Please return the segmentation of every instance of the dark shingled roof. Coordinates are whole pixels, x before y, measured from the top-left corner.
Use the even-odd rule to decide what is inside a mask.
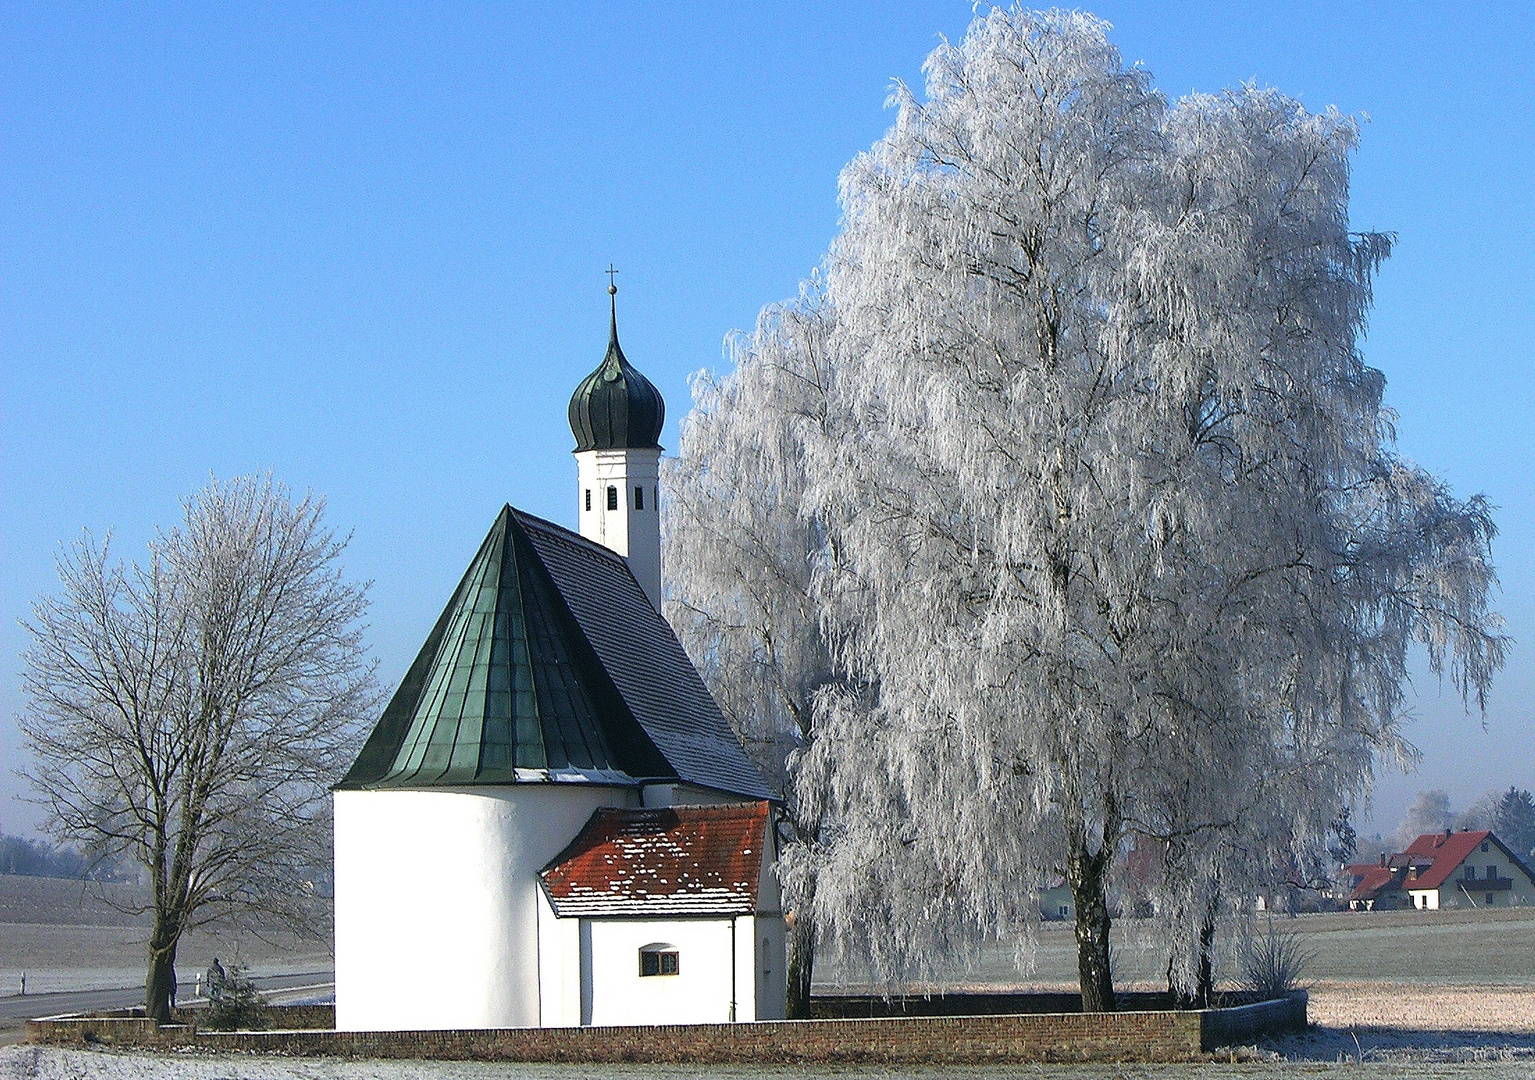
[[[756,799],[774,799],[670,627],[652,605],[621,556],[562,527],[514,510],[585,636],[635,719],[679,779],[699,786]]]
[[[496,521],[384,714],[339,788],[412,788],[557,780],[631,784],[643,779],[672,779],[751,798],[772,798],[664,619],[655,612],[621,556],[553,524],[506,506]]]
[[[610,325],[610,342],[603,362],[577,386],[569,403],[568,419],[577,443],[576,452],[598,449],[658,448],[665,415],[664,401],[658,389],[626,360],[618,341],[615,308]]]
[[[543,870],[540,878],[557,917],[619,915],[749,915],[757,912],[770,809],[767,803],[639,809],[597,809],[575,841]]]

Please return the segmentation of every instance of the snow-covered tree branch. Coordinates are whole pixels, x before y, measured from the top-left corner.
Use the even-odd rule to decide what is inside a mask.
[[[819,809],[821,841],[808,851],[819,932],[866,948],[887,978],[916,975],[987,936],[1027,935],[1041,881],[1063,873],[1076,898],[1079,975],[1086,1009],[1114,1008],[1107,879],[1131,836],[1163,846],[1161,910],[1171,937],[1169,978],[1185,994],[1208,993],[1210,932],[1217,909],[1312,860],[1383,761],[1412,755],[1398,730],[1408,646],[1420,642],[1466,700],[1481,704],[1506,647],[1489,604],[1491,513],[1397,456],[1382,374],[1360,356],[1374,277],[1392,238],[1349,230],[1348,185],[1356,123],[1255,86],[1168,103],[1142,69],[1124,67],[1103,23],[1085,14],[994,10],[927,59],[925,95],[898,86],[894,127],[842,173],[843,227],[824,264],[814,422],[795,427],[794,455],[774,459],[803,474],[764,490],[798,487],[788,520],[818,529],[813,542],[783,549],[814,572],[801,586],[836,663],[794,775],[796,798]],[[692,607],[705,612],[733,589],[698,576]],[[769,550],[782,542],[770,527],[742,521]],[[693,469],[708,472],[712,451],[698,446]]]

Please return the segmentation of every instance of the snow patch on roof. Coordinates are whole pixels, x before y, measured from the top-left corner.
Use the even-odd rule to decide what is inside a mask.
[[[597,810],[574,842],[540,873],[544,889],[557,916],[643,915],[648,916],[754,914],[757,908],[770,808],[766,801],[741,804],[673,807],[643,810],[607,808]]]

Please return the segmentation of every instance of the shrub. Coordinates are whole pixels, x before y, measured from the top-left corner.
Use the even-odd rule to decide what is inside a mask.
[[[1284,996],[1297,988],[1300,980],[1314,956],[1304,945],[1299,935],[1291,931],[1278,932],[1270,919],[1265,933],[1252,935],[1243,944],[1240,959],[1246,988],[1257,993],[1265,1000]]]
[[[211,1002],[207,1024],[211,1029],[224,1031],[245,1030],[263,1030],[268,1024],[267,1010],[259,992],[240,966],[231,965],[220,992]]]

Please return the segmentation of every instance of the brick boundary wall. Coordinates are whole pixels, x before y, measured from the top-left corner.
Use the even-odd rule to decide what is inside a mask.
[[[65,1016],[28,1021],[29,1042],[59,1045],[100,1044],[148,1049],[177,1047],[304,1056],[583,1063],[818,1064],[948,1065],[1029,1062],[1175,1062],[1196,1060],[1217,1047],[1306,1025],[1306,996],[1304,991],[1283,999],[1223,1010],[917,1017],[648,1026],[375,1032],[294,1029],[229,1033],[201,1031],[189,1023],[159,1027],[133,1010],[90,1016]]]

